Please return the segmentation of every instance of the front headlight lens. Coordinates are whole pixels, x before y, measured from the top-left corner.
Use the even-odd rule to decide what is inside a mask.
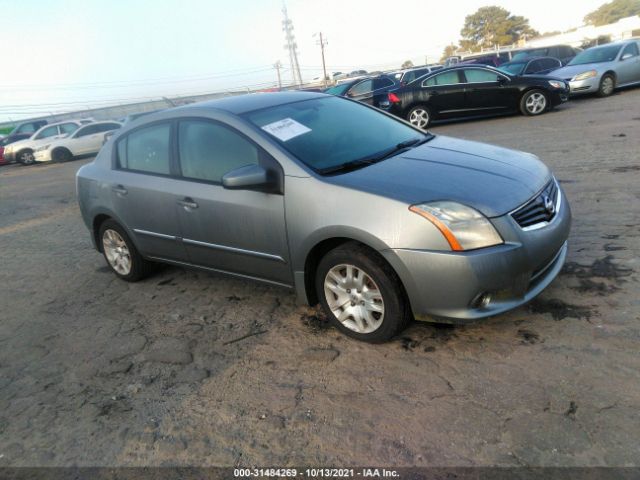
[[[452,250],[456,251],[471,250],[500,244],[504,241],[488,219],[475,209],[455,202],[447,201],[439,201],[414,205],[408,208],[413,212],[422,216],[434,224],[445,237]]]
[[[561,89],[565,86],[563,82],[554,80],[550,80],[548,83],[553,87],[556,88]]]
[[[597,76],[597,71],[595,70],[588,70],[590,71],[583,72],[575,76],[574,76],[572,80],[575,81],[583,80]]]
[[[50,145],[51,144],[46,144],[48,145],[44,145],[37,148],[36,151],[43,151],[49,149]]]

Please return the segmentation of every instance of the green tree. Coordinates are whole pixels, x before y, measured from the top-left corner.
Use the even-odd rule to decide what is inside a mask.
[[[453,44],[450,44],[445,47],[441,58],[440,59],[440,63],[444,62],[447,58],[452,56],[455,55],[455,54],[459,47]]]
[[[495,45],[506,45],[514,43],[521,39],[530,38],[539,34],[530,27],[528,18],[512,15],[508,10],[497,6],[486,6],[479,9],[473,14],[466,17],[464,26],[461,32],[460,46],[465,50],[477,51],[483,48],[489,48]]]
[[[412,68],[414,65],[412,61],[411,60],[407,60],[402,63],[401,68],[402,69]]]
[[[611,2],[605,3],[595,10],[584,17],[585,23],[596,26],[604,25],[614,23],[620,19],[636,15],[640,15],[640,0],[612,0]]]

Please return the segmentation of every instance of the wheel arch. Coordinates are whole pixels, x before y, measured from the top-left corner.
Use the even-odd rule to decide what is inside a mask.
[[[72,151],[68,148],[65,146],[60,145],[54,147],[51,152],[51,157],[53,161],[53,159],[55,152],[62,151],[67,151],[72,158],[74,156]]]
[[[347,243],[355,243],[369,251],[373,255],[385,263],[395,274],[397,278],[408,308],[411,308],[409,298],[402,277],[385,256],[380,253],[381,248],[377,248],[371,243],[380,245],[376,242],[367,241],[360,238],[353,238],[360,236],[355,235],[351,236],[337,236],[325,238],[319,241],[308,250],[304,262],[303,278],[301,279],[304,285],[296,285],[297,292],[304,294],[304,299],[308,305],[316,305],[319,301],[316,291],[315,284],[315,277],[320,260],[330,251],[338,247]],[[385,245],[383,249],[389,248]]]
[[[116,222],[124,229],[131,240],[139,252],[139,247],[135,236],[131,230],[127,226],[116,214],[111,211],[103,209],[101,209],[92,213],[90,218],[91,223],[90,224],[92,240],[96,249],[102,253],[102,250],[100,245],[99,232],[101,225],[107,220],[112,220]]]

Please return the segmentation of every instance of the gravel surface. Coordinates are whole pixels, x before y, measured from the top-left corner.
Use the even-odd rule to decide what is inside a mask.
[[[417,323],[389,344],[373,346],[348,339],[324,323],[315,309],[298,306],[289,290],[169,266],[143,282],[128,285],[111,274],[100,254],[93,250],[74,198],[74,173],[85,161],[29,167],[0,167],[0,466],[241,465],[405,465],[544,465],[640,465],[640,291],[639,287],[640,155],[640,88],[606,98],[576,100],[536,119],[518,116],[437,126],[432,131],[534,152],[553,168],[565,189],[575,215],[567,266],[559,277],[534,303],[510,313],[461,328]]]

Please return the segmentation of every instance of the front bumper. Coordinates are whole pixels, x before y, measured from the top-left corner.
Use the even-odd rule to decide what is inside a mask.
[[[594,93],[598,91],[599,87],[600,77],[592,77],[587,79],[576,81],[569,81],[570,87],[570,95],[576,95]]]
[[[509,214],[491,220],[505,241],[502,245],[465,252],[452,252],[400,249],[389,249],[381,252],[399,275],[407,292],[414,316],[419,320],[435,320],[453,323],[464,323],[502,313],[527,303],[545,289],[559,273],[566,259],[568,238],[571,221],[570,208],[562,191],[563,199],[560,209],[552,221],[543,228],[527,231],[523,230]],[[486,294],[491,295],[488,303],[478,301]]]
[[[12,151],[7,152],[5,148],[4,154],[3,152],[4,161],[7,163],[15,163],[16,161],[16,153]]]
[[[51,150],[47,149],[47,150],[36,151],[34,154],[34,158],[36,162],[46,162],[51,161]]]

